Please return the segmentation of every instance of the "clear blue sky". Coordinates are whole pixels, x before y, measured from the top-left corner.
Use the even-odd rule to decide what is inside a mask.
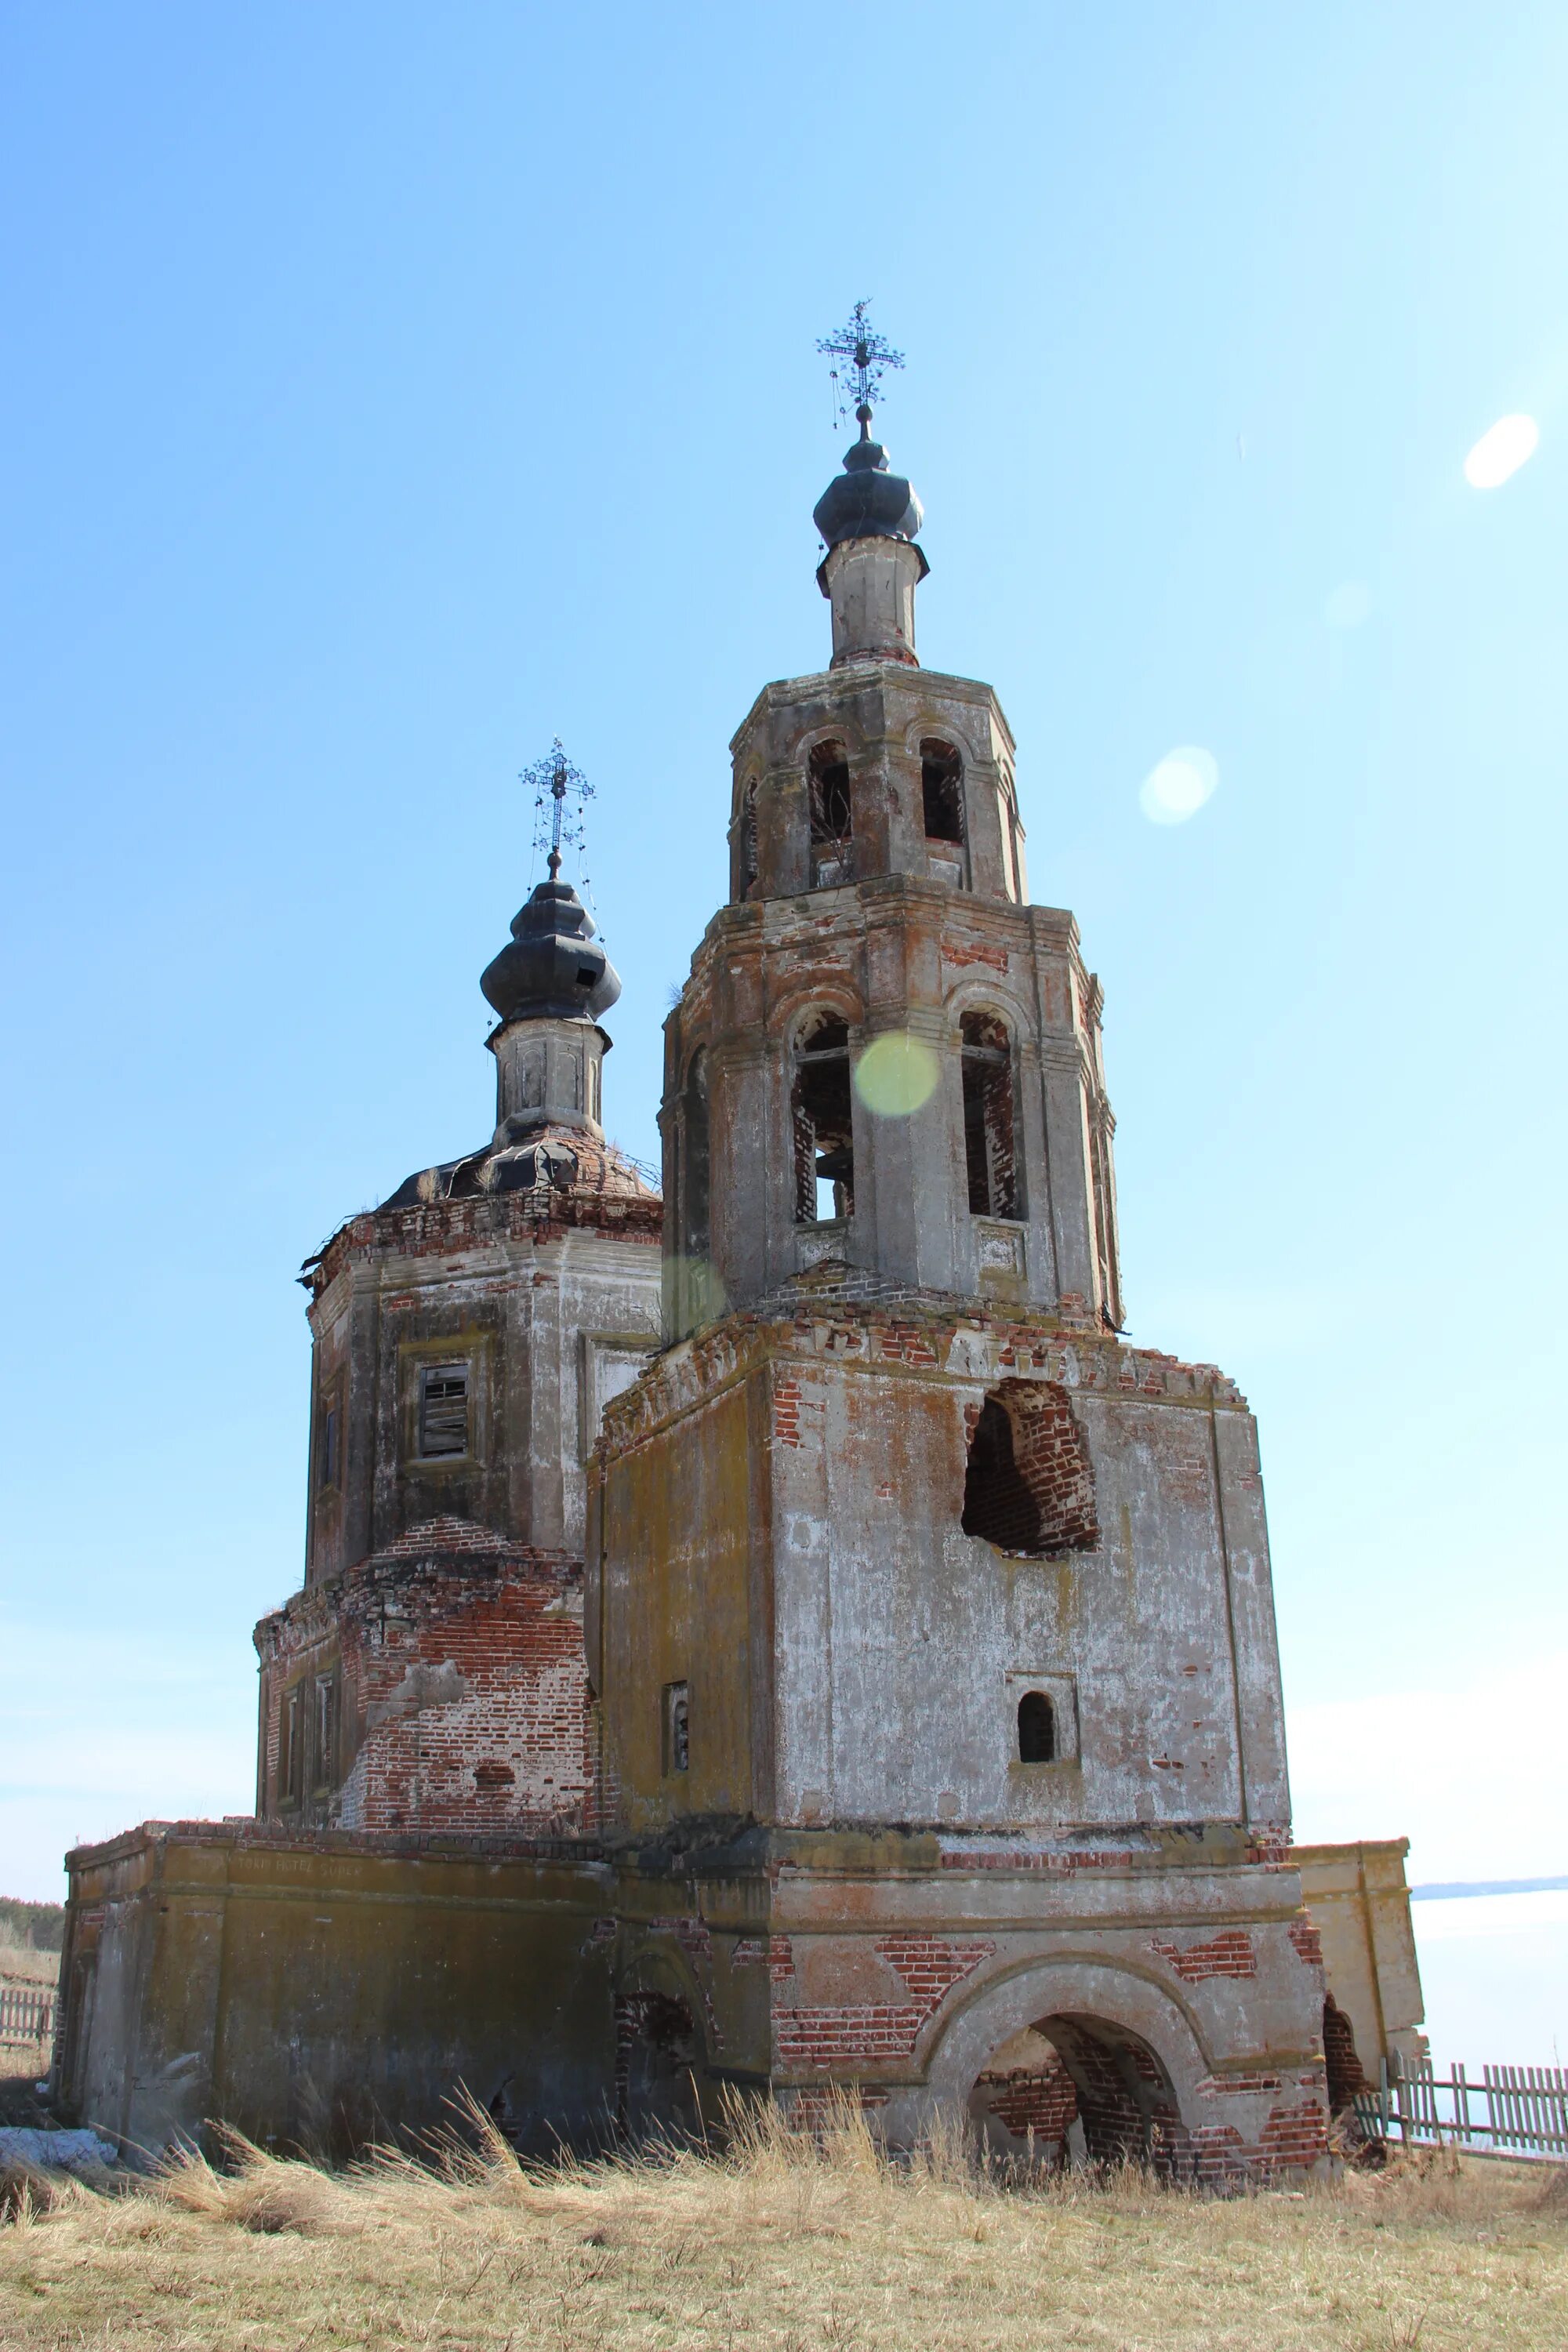
[[[62,1843],[155,1812],[247,1809],[255,1707],[249,1625],[301,1576],[308,1354],[298,1263],[347,1214],[489,1131],[493,1081],[477,982],[529,884],[528,816],[513,778],[559,732],[598,787],[592,875],[625,992],[605,1083],[612,1131],[653,1158],[661,1015],[723,886],[728,738],[763,680],[822,666],[828,640],[809,512],[842,449],[815,343],[862,294],[909,358],[879,425],[927,503],[924,657],[994,682],[1016,732],[1034,897],[1074,908],[1103,985],[1133,1337],[1226,1367],[1260,1412],[1302,1835],[1415,1832],[1417,1878],[1568,1868],[1550,1703],[1568,1665],[1561,1502],[1564,628],[1568,451],[1568,13],[1545,5],[700,7],[11,5],[0,26],[5,302],[7,1267],[2,1891],[50,1894]],[[1210,752],[1219,789],[1184,825],[1142,814],[1142,781],[1177,745]],[[1539,451],[1502,489],[1472,490],[1461,466],[1478,435],[1514,410],[1539,420]]]

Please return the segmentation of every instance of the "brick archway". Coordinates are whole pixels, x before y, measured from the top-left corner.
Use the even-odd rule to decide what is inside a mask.
[[[707,2007],[699,1986],[671,1953],[649,1943],[633,1956],[615,1990],[614,2125],[618,2139],[684,2141],[700,2137],[703,2127],[702,2094],[707,2076],[708,2051],[704,2024]]]
[[[1058,1953],[984,1982],[952,2018],[930,2052],[923,2087],[889,2100],[889,2138],[910,2142],[937,2115],[971,2116],[1000,2151],[1023,2152],[1031,2121],[1040,2139],[1047,2124],[1080,2125],[1084,2157],[1110,2162],[1128,2158],[1208,2183],[1312,2169],[1326,2155],[1326,2110],[1320,2074],[1260,2068],[1236,2020],[1210,2002],[1205,2011],[1185,1986],[1162,1985],[1146,1968],[1081,1951]],[[1303,2005],[1296,2020],[1306,2041],[1317,2020]],[[1022,2132],[990,2109],[997,2099],[1006,2102]],[[986,2073],[1024,2078],[985,2084],[975,2101]],[[1047,2081],[1046,2051],[1061,2061]],[[1062,2074],[1072,2086],[1070,2115]]]
[[[1164,2064],[1143,2038],[1121,2025],[1082,2013],[1040,2017],[990,2055],[968,2096],[969,2117],[993,2149],[1057,2164],[1079,2154],[1091,2163],[1146,2162],[1161,2172],[1180,2172],[1189,2149],[1176,2094]]]

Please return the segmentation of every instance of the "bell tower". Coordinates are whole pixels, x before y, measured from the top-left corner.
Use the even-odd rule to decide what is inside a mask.
[[[833,644],[824,670],[765,686],[732,740],[730,898],[709,923],[666,1029],[664,1302],[670,1348],[608,1415],[597,1468],[602,1517],[590,1538],[590,1654],[629,1827],[687,1814],[988,1824],[1208,1817],[1279,1826],[1286,1805],[1272,1614],[1250,1420],[1227,1381],[1124,1348],[1099,982],[1085,966],[1072,915],[1027,903],[1012,734],[990,685],[921,667],[914,648],[921,503],[872,437],[867,345],[857,339],[858,438],[816,509]],[[1181,1708],[1162,1658],[1192,1646],[1198,1624],[1218,1707],[1147,1741],[1130,1723]],[[1021,1745],[1019,1706],[1032,1692],[1056,1727],[1044,1762]],[[679,1738],[658,1727],[648,1678],[679,1695]]]
[[[814,512],[826,548],[816,576],[832,610],[831,658],[825,671],[765,686],[732,740],[730,901],[710,922],[665,1033],[666,1318],[678,1336],[826,1262],[885,1282],[1050,1309],[1108,1330],[1122,1323],[1110,1109],[1102,1071],[1100,984],[1085,967],[1071,915],[1028,905],[1012,731],[989,685],[921,667],[915,652],[915,592],[927,572],[921,500],[870,436],[871,405],[860,399],[859,436]]]

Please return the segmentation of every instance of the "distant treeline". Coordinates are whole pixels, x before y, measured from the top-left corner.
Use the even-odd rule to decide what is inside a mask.
[[[63,1905],[0,1897],[0,1943],[43,1951],[59,1951],[62,1947],[65,1913]]]

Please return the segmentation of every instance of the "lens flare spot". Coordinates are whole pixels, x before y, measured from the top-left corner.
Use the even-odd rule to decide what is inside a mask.
[[[856,1089],[869,1110],[885,1117],[906,1117],[921,1108],[934,1092],[941,1073],[936,1053],[921,1039],[903,1033],[889,1033],[873,1039],[857,1062],[854,1075]]]
[[[1171,751],[1152,770],[1141,787],[1139,798],[1143,814],[1153,823],[1174,825],[1189,819],[1210,799],[1218,785],[1218,767],[1212,754],[1201,747],[1184,746]]]
[[[1501,486],[1533,455],[1540,439],[1539,426],[1533,418],[1525,414],[1511,414],[1498,420],[1474,445],[1464,462],[1465,478],[1476,488],[1492,488]]]
[[[1326,598],[1324,605],[1324,619],[1329,627],[1335,630],[1346,630],[1361,626],[1370,616],[1372,606],[1371,592],[1366,583],[1359,581],[1347,581],[1339,584]]]

